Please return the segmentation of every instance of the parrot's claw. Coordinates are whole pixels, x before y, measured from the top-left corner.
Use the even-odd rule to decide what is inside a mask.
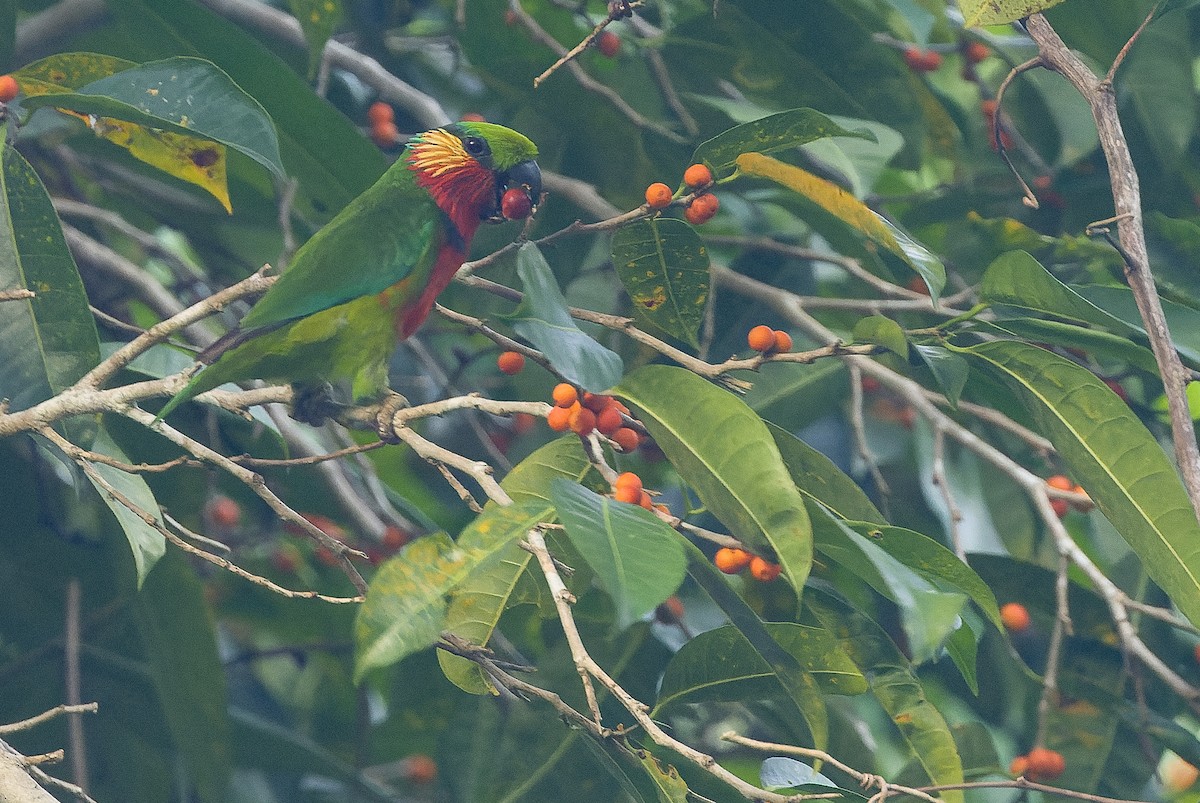
[[[317,384],[293,384],[292,418],[315,427],[323,426],[330,418],[335,416],[345,407],[333,398],[333,388],[328,382]]]
[[[394,419],[397,412],[408,406],[408,400],[403,395],[389,390],[387,396],[382,400],[376,420],[377,433],[381,440],[386,443],[395,445],[402,441],[397,434]]]

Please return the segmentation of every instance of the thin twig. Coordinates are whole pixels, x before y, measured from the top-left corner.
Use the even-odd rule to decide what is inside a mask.
[[[608,25],[625,15],[611,13],[595,26],[584,39],[572,48],[564,52],[556,61],[533,80],[533,85],[535,89],[561,67],[585,51]],[[638,8],[644,5],[640,0],[634,0],[625,6],[630,9]]]
[[[92,701],[91,703],[70,705],[60,705],[32,717],[8,724],[0,724],[0,736],[30,729],[64,714],[73,714],[94,713],[98,712],[98,703]]]

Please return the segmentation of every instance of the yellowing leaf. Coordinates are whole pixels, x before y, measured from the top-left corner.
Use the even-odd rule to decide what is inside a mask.
[[[964,17],[964,25],[968,27],[1004,24],[1012,22],[1056,5],[1063,0],[959,0],[959,5]]]
[[[137,66],[135,62],[102,54],[81,52],[59,54],[31,63],[13,74],[25,96],[30,97],[60,92],[64,89],[78,89],[94,81]]]
[[[84,120],[96,135],[128,150],[133,157],[182,180],[200,187],[215,197],[231,215],[232,209],[228,191],[226,168],[226,147],[219,143],[105,117],[96,117],[60,110]]]

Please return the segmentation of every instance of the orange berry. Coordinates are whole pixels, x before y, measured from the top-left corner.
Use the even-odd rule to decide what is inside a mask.
[[[633,429],[626,427],[621,427],[614,432],[610,437],[617,445],[623,453],[628,453],[633,451],[637,448],[641,441],[641,436]]]
[[[672,516],[671,510],[666,504],[662,503],[654,503],[654,510],[658,512],[668,516]]]
[[[775,345],[776,340],[774,331],[769,326],[763,325],[759,325],[752,328],[747,335],[747,341],[750,348],[764,353],[772,349]]]
[[[714,554],[714,565],[722,572],[728,574],[737,574],[750,565],[754,557],[750,552],[739,548],[723,547]]]
[[[935,51],[926,51],[922,56],[921,64],[918,70],[924,72],[933,72],[937,70],[941,67],[943,59],[941,55]]]
[[[433,758],[423,754],[417,754],[405,759],[404,777],[411,783],[425,785],[436,779],[438,770],[437,765]]]
[[[599,413],[609,406],[612,402],[612,398],[604,395],[585,392],[581,400],[583,406],[595,413]]]
[[[652,209],[663,209],[670,205],[673,197],[673,193],[669,186],[664,183],[658,182],[648,186],[645,192],[645,199],[648,206]]]
[[[623,487],[634,488],[640,493],[643,489],[643,484],[641,478],[636,474],[632,472],[622,472],[613,483],[613,488],[619,488]]]
[[[1017,633],[1023,632],[1028,629],[1031,623],[1031,618],[1026,606],[1016,602],[1010,602],[1000,607],[1000,616],[1005,628],[1012,632]]]
[[[646,510],[653,510],[653,501],[651,496],[647,492],[643,491],[639,501],[639,505]]]
[[[615,57],[619,51],[621,43],[620,37],[615,33],[611,31],[605,30],[597,37],[596,42],[597,48],[601,54],[609,58]]]
[[[764,583],[773,581],[778,577],[782,570],[781,564],[771,562],[759,556],[754,556],[751,561],[749,566],[750,574],[757,580]]]
[[[379,148],[388,148],[394,146],[399,139],[399,132],[395,123],[390,121],[384,121],[372,125],[371,130],[371,139]]]
[[[981,42],[977,41],[972,41],[967,43],[963,50],[964,57],[969,64],[977,64],[981,62],[989,56],[991,52],[989,47]]]
[[[486,122],[486,118],[481,114],[477,112],[469,112],[464,114],[460,117],[460,121],[473,122]]]
[[[1059,777],[1065,769],[1065,760],[1059,752],[1045,748],[1038,747],[1031,750],[1027,755],[1030,775],[1045,780],[1053,780]]]
[[[640,504],[644,492],[640,486],[636,486],[627,485],[615,487],[613,493],[614,500],[630,504]]]
[[[1191,787],[1200,777],[1200,771],[1193,765],[1176,755],[1172,755],[1167,758],[1162,767],[1163,784],[1166,790],[1173,794],[1177,794]]]
[[[705,194],[695,198],[685,210],[684,216],[688,223],[695,225],[701,225],[714,217],[719,208],[719,201],[715,195]]]
[[[513,415],[512,432],[518,435],[526,433],[532,429],[536,419],[532,414],[526,413],[517,413]]]
[[[568,419],[569,427],[573,432],[582,436],[588,435],[595,429],[596,421],[595,413],[585,407],[581,407],[577,409],[573,409]]]
[[[1046,479],[1046,483],[1049,487],[1065,491],[1070,491],[1074,489],[1075,485],[1070,479],[1063,475],[1054,475]]]
[[[781,330],[776,330],[773,332],[774,338],[773,352],[778,353],[786,353],[792,350],[793,345],[793,341],[791,337],[788,333]]]
[[[930,291],[924,280],[919,276],[912,276],[905,286],[910,290],[927,296],[930,296]]]
[[[656,608],[656,617],[658,621],[664,624],[675,624],[682,620],[684,613],[684,605],[678,597],[673,595],[667,599]]]
[[[1027,756],[1022,755],[1014,758],[1010,764],[1010,773],[1015,776],[1024,776],[1029,770],[1029,761]]]
[[[685,170],[683,178],[685,185],[692,189],[695,189],[707,186],[712,183],[713,179],[711,171],[705,164],[698,163],[690,166]]]
[[[0,77],[0,102],[8,103],[15,99],[19,93],[19,86],[17,82],[11,75],[6,74]]]
[[[981,100],[980,105],[981,110],[985,116],[990,120],[995,116],[998,110],[998,101],[993,98],[989,98]]]
[[[1070,509],[1070,504],[1067,500],[1054,498],[1049,501],[1056,516],[1061,519],[1066,516]]]
[[[597,416],[596,428],[605,436],[610,437],[619,429],[623,427],[623,421],[621,415],[614,406],[608,406],[601,411]]]
[[[552,397],[557,407],[569,407],[578,401],[578,391],[573,385],[566,383],[560,383],[553,388]]]
[[[567,407],[555,407],[547,414],[547,424],[553,431],[560,432],[566,432],[569,428],[569,421],[571,409]]]
[[[613,397],[611,405],[621,413],[628,416],[631,415],[629,408]]]
[[[399,549],[405,545],[411,538],[410,534],[396,525],[388,525],[385,530],[381,540],[384,547],[394,551]]]
[[[208,504],[208,513],[213,523],[222,527],[234,527],[240,522],[241,514],[241,509],[239,504],[231,498],[223,496],[215,496]]]
[[[374,125],[386,122],[394,122],[394,109],[387,103],[380,101],[375,101],[369,107],[367,113],[367,119]]]
[[[514,375],[520,372],[524,368],[525,362],[525,357],[518,352],[512,351],[504,351],[497,357],[497,366],[502,373],[509,375]]]

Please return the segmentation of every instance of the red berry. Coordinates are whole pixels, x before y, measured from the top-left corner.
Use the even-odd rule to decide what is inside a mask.
[[[621,427],[612,434],[611,438],[617,445],[623,453],[629,453],[637,449],[641,441],[641,436],[633,429],[626,427]]]
[[[566,432],[569,428],[569,418],[571,413],[571,409],[567,407],[555,407],[547,414],[547,424],[553,431],[560,432]]]
[[[930,296],[930,291],[924,280],[919,276],[912,276],[905,286],[910,290],[926,296]]]
[[[705,164],[698,163],[690,166],[685,170],[683,178],[685,183],[689,188],[694,189],[705,187],[712,183],[713,179],[711,171]]]
[[[497,357],[497,365],[500,371],[508,375],[514,375],[520,372],[524,368],[525,362],[525,357],[518,352],[512,351],[504,351]]]
[[[18,96],[20,90],[17,82],[11,75],[7,75],[0,76],[0,102],[9,103]]]
[[[404,759],[405,766],[404,773],[405,778],[412,783],[424,785],[430,783],[436,779],[438,770],[436,762],[429,755],[417,754]]]
[[[701,225],[714,217],[719,208],[719,201],[715,195],[705,194],[695,198],[685,210],[684,216],[688,223],[695,225]]]
[[[989,122],[994,118],[999,108],[997,100],[993,98],[981,99],[980,106],[982,112]]]
[[[240,505],[232,499],[224,496],[216,496],[208,503],[208,512],[213,523],[221,527],[234,527],[240,522],[241,514]]]
[[[486,122],[486,118],[481,114],[477,112],[470,112],[463,114],[460,118],[461,121],[472,122]]]
[[[664,624],[676,624],[682,620],[684,613],[684,605],[678,597],[673,595],[666,600],[656,608],[656,617],[658,621]]]
[[[754,556],[749,565],[750,575],[760,582],[770,582],[776,579],[783,569],[780,564],[771,562],[759,556]]]
[[[555,403],[559,407],[569,407],[578,401],[578,391],[573,385],[566,383],[560,383],[553,388],[552,397]]]
[[[376,101],[369,106],[367,113],[367,117],[373,126],[386,122],[394,122],[394,109],[387,103],[380,101]]]
[[[1056,498],[1050,500],[1050,504],[1057,517],[1061,519],[1065,517],[1070,509],[1070,504],[1066,500]]]
[[[645,199],[648,206],[652,209],[663,209],[670,205],[673,195],[672,191],[668,185],[658,182],[648,186],[645,192]]]
[[[1126,390],[1116,379],[1106,378],[1102,380],[1121,400],[1127,404],[1130,404],[1130,396]]]
[[[791,337],[788,333],[781,330],[774,330],[774,343],[772,349],[775,353],[787,353],[793,348],[793,341]]]
[[[647,492],[643,491],[639,501],[639,505],[646,510],[653,510],[653,501],[651,496]]]
[[[595,394],[585,391],[581,400],[582,405],[593,412],[598,414],[613,403],[612,397],[600,394]]]
[[[939,69],[943,60],[941,55],[935,51],[926,51],[923,55],[922,60],[921,71],[926,72],[933,72]]]
[[[512,421],[512,432],[518,436],[530,431],[533,427],[536,419],[532,414],[522,412],[514,414]]]
[[[1026,606],[1016,602],[1010,602],[1000,607],[1000,618],[1006,629],[1015,633],[1023,632],[1029,628],[1031,623],[1031,618]]]
[[[411,540],[411,535],[396,525],[388,525],[385,529],[382,539],[383,546],[394,551],[399,549]]]
[[[750,565],[755,556],[744,549],[725,547],[718,550],[714,556],[714,564],[722,572],[728,574],[737,574]]]
[[[973,64],[977,64],[981,62],[989,56],[991,52],[989,47],[981,42],[977,41],[970,41],[965,47],[963,51],[964,56],[968,63]]]
[[[914,47],[910,47],[903,50],[902,57],[908,67],[914,71],[920,71],[923,60],[923,52],[918,48]]]
[[[620,37],[615,33],[611,31],[605,30],[596,38],[596,46],[600,53],[605,56],[611,58],[615,57],[619,51],[621,43]]]
[[[882,386],[878,379],[872,376],[863,375],[860,384],[863,392],[868,394],[878,392]]]
[[[530,216],[532,209],[532,203],[527,192],[522,189],[514,187],[507,190],[503,195],[501,201],[501,210],[504,217],[510,220],[522,220]]]
[[[775,332],[769,326],[763,325],[759,325],[752,328],[747,335],[747,341],[750,348],[764,353],[774,348],[775,344]]]
[[[596,427],[605,436],[610,437],[619,429],[623,427],[623,422],[620,412],[613,406],[608,406],[597,415]]]
[[[378,123],[373,124],[371,128],[371,138],[376,145],[381,148],[388,148],[394,146],[399,139],[399,132],[397,127],[394,122],[388,121],[383,121]]]

